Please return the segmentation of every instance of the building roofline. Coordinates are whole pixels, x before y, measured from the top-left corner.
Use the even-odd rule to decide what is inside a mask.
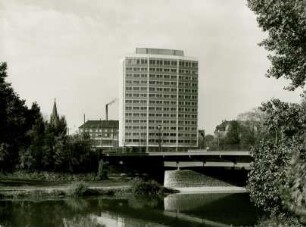
[[[100,128],[98,127],[107,128],[119,128],[119,120],[87,120],[85,123],[78,127],[79,129],[86,128]]]
[[[121,60],[123,60],[129,57],[132,58],[155,58],[159,59],[163,58],[167,59],[182,60],[198,61],[198,59],[194,57],[183,56],[169,55],[153,54],[128,54]]]
[[[184,51],[182,50],[171,49],[157,48],[143,48],[137,47],[135,53],[138,54],[152,54],[163,55],[180,56],[184,56]]]

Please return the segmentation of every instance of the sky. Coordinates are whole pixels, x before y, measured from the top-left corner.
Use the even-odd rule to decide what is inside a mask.
[[[264,77],[270,63],[267,59],[267,52],[257,44],[267,36],[257,25],[255,15],[248,8],[245,0],[89,0],[0,0],[0,60],[8,63],[8,80],[19,95],[30,106],[32,102],[37,102],[46,117],[51,113],[54,99],[56,99],[59,115],[65,115],[70,132],[76,131],[83,122],[83,113],[87,119],[105,119],[105,104],[118,97],[119,91],[120,61],[124,56],[135,52],[136,47],[163,48],[184,50],[186,56],[198,58],[199,63],[199,90],[198,127],[205,130],[207,135],[213,133],[216,126],[224,120],[235,120],[238,114],[246,112],[272,98],[279,98],[285,101],[296,102],[300,100],[299,91],[291,92],[282,89],[289,81]],[[109,109],[109,119],[118,119],[119,102],[115,102]]]

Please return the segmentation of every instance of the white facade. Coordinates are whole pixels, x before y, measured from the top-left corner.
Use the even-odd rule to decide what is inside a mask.
[[[195,58],[185,57],[183,51],[162,49],[136,48],[136,54],[129,55],[124,58],[121,63],[121,71],[119,103],[120,107],[119,122],[119,146],[124,147],[147,147],[171,148],[197,147],[198,94],[198,62]]]

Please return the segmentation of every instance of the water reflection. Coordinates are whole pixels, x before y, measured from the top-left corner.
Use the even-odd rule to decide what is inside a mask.
[[[257,220],[256,210],[249,201],[249,197],[246,193],[240,194],[222,194],[217,193],[215,194],[176,194],[168,196],[164,199],[164,203],[165,213],[168,215],[174,216],[182,220],[189,220],[195,223],[203,223],[207,225],[216,226],[244,225],[254,225]]]
[[[35,201],[0,201],[0,226],[57,226],[70,227],[87,226],[94,227],[103,226],[107,227],[134,226],[216,226],[239,225],[253,225],[256,221],[256,213],[254,208],[249,201],[248,195],[244,194],[193,194],[187,195],[176,194],[166,197],[165,199],[138,197],[131,196],[127,198],[107,198],[99,197],[83,199],[74,199]]]

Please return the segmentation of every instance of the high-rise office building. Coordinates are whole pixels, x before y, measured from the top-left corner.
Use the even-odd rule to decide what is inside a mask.
[[[185,149],[191,147],[197,147],[197,139],[198,135],[197,131],[198,107],[198,61],[194,58],[184,56],[184,52],[180,50],[141,48],[136,48],[136,53],[126,56],[122,61],[122,67],[119,102],[120,102],[119,127],[119,146],[126,147],[143,147],[149,150],[161,151]]]

